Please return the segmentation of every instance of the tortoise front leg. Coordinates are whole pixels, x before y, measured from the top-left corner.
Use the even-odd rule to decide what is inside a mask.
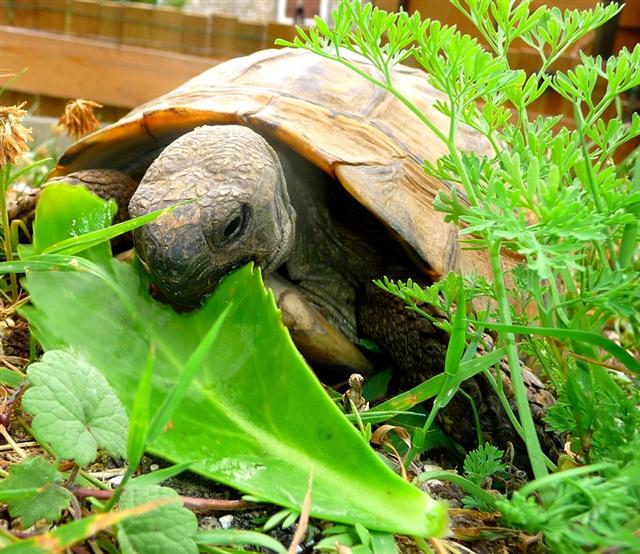
[[[90,191],[106,200],[114,199],[117,202],[118,210],[114,219],[114,223],[119,223],[130,218],[128,206],[130,200],[138,186],[139,183],[126,174],[120,171],[112,169],[88,169],[79,171],[63,176],[54,178],[46,182],[44,186],[61,183],[84,186]]]
[[[129,219],[128,205],[130,199],[138,186],[138,182],[134,180],[125,173],[111,169],[90,169],[76,172],[63,176],[50,179],[42,186],[64,183],[75,185],[82,185],[95,194],[106,200],[114,199],[119,207],[115,219],[116,223]],[[20,194],[16,200],[8,204],[9,220],[21,220],[25,222],[31,221],[42,187]]]

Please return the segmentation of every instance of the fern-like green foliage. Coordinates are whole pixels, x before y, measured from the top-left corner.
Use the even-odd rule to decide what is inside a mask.
[[[546,421],[552,429],[561,432],[568,432],[572,438],[571,447],[573,452],[585,458],[587,462],[613,461],[626,462],[633,458],[635,449],[640,445],[640,390],[626,377],[613,378],[602,368],[594,368],[588,376],[590,383],[585,388],[581,372],[574,366],[568,372],[566,381],[559,381],[558,402],[549,409]]]
[[[633,554],[638,553],[640,520],[638,509],[640,502],[640,441],[635,441],[632,460],[622,469],[614,464],[601,464],[592,474],[572,475],[572,469],[556,475],[557,479],[539,483],[537,489],[528,485],[520,491],[515,492],[509,500],[502,498],[496,501],[497,508],[503,513],[505,522],[509,526],[526,529],[530,533],[542,532],[551,552],[559,554],[573,554],[577,552],[599,552],[614,551],[621,554]],[[546,500],[542,504],[534,490]],[[591,469],[587,467],[577,471]]]
[[[497,474],[503,473],[509,468],[502,460],[505,452],[488,443],[484,443],[474,450],[468,453],[464,461],[464,470],[466,475],[470,480],[478,485],[484,485],[489,478]]]
[[[507,475],[508,465],[502,461],[505,452],[488,443],[483,443],[476,449],[468,453],[463,464],[465,475],[470,481],[479,486],[485,487],[492,485],[492,477],[501,477]],[[486,504],[483,499],[472,495],[468,495],[463,498],[463,505],[468,508],[475,508],[487,511],[491,511],[492,507]]]
[[[479,31],[481,41],[465,36],[452,27],[403,12],[390,14],[358,1],[343,0],[333,14],[334,27],[321,22],[289,44],[337,61],[397,97],[446,147],[446,153],[434,163],[423,164],[427,174],[455,185],[438,195],[434,204],[448,222],[458,225],[466,247],[487,250],[492,264],[492,283],[467,278],[464,299],[487,307],[478,314],[469,316],[477,329],[496,323],[498,345],[507,352],[521,433],[542,495],[538,498],[525,490],[500,504],[508,522],[534,533],[541,530],[553,552],[615,548],[625,552],[640,551],[638,544],[638,447],[638,381],[628,353],[613,361],[596,340],[611,324],[625,329],[623,345],[637,351],[640,337],[640,156],[617,167],[614,158],[625,144],[640,135],[640,119],[636,113],[627,118],[621,111],[621,95],[640,84],[640,47],[622,50],[607,60],[582,54],[579,63],[566,72],[553,66],[571,46],[618,14],[621,7],[613,3],[586,10],[533,9],[531,0],[451,0]],[[609,461],[579,474],[546,475],[548,469],[537,440],[520,373],[521,353],[555,386],[559,400],[546,419],[553,429],[569,433],[576,462]],[[379,284],[440,328],[452,333],[458,298],[448,290],[454,278],[430,287],[385,280]],[[410,57],[425,70],[427,81],[443,95],[434,107],[449,118],[449,129],[441,129],[394,84],[392,67]],[[561,115],[532,117],[533,105],[547,90],[553,90],[572,106],[575,126],[565,127]],[[540,66],[529,74],[514,67],[510,48],[518,39],[538,53]],[[486,140],[487,148],[481,153],[462,149],[456,139],[461,126],[471,127]],[[524,264],[510,274],[499,256],[506,248],[520,256]],[[380,72],[377,77],[366,73],[344,51],[362,55]],[[468,460],[479,469],[490,465],[489,450]],[[500,383],[485,372],[500,395]],[[466,339],[470,347],[477,338],[468,332]],[[616,495],[625,496],[616,507]]]

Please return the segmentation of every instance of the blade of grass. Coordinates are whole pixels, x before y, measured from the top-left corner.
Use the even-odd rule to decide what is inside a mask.
[[[416,412],[392,410],[379,411],[369,410],[370,411],[360,412],[357,414],[352,413],[344,415],[350,422],[357,424],[358,420],[364,423],[369,423],[373,424],[383,422],[398,416],[405,415],[411,416],[426,417],[426,415],[417,413]]]
[[[640,374],[640,363],[633,358],[627,351],[612,341],[596,333],[585,331],[570,329],[564,329],[540,327],[533,327],[484,322],[484,325],[488,328],[500,331],[517,334],[545,336],[563,339],[568,339],[593,345],[603,349],[613,356],[632,372]]]
[[[125,486],[133,474],[145,448],[155,440],[163,431],[170,418],[187,391],[189,386],[200,369],[214,342],[231,307],[230,303],[216,320],[186,363],[175,385],[167,395],[155,415],[149,420],[149,409],[151,386],[151,380],[155,359],[155,346],[151,346],[145,365],[141,384],[137,390],[134,407],[137,411],[134,436],[128,443],[128,454],[138,458],[134,465],[130,457],[128,468],[110,500],[106,504],[105,511],[111,510],[119,500]]]
[[[573,478],[590,473],[594,473],[616,468],[616,464],[609,462],[602,462],[602,463],[572,468],[562,471],[550,474],[530,482],[523,486],[518,492],[524,496],[528,496],[534,492],[560,481]]]
[[[479,499],[491,507],[495,506],[496,497],[495,497],[468,479],[456,473],[444,470],[435,470],[422,473],[414,480],[420,483],[434,479],[445,480],[459,486],[464,490],[473,496]]]
[[[152,377],[156,359],[156,349],[155,344],[152,344],[144,366],[131,410],[129,428],[127,448],[127,457],[129,466],[137,467],[142,457],[147,440],[149,426],[151,415],[151,403]]]
[[[14,371],[4,368],[0,368],[0,384],[2,384],[13,388],[17,387],[21,384],[26,380],[26,376]]]
[[[27,72],[28,68],[24,68],[18,72],[17,73],[12,75],[0,88],[0,95],[2,95],[7,89],[11,87],[12,84],[20,78]]]
[[[43,250],[43,254],[62,254],[73,255],[108,241],[118,236],[147,224],[172,211],[185,202],[173,205],[169,207],[151,212],[105,228],[77,236],[69,238],[51,245]]]
[[[148,444],[152,443],[162,432],[173,412],[186,393],[189,385],[197,373],[203,367],[203,362],[218,335],[221,328],[233,304],[229,304],[215,321],[207,334],[200,343],[186,363],[183,370],[178,379],[177,383],[166,397],[151,422],[148,432]]]
[[[39,272],[64,271],[87,272],[97,277],[109,286],[109,287],[120,299],[131,312],[135,314],[135,309],[128,297],[105,269],[101,266],[81,257],[71,256],[59,254],[39,254],[24,261],[18,261],[4,262],[0,263],[0,275],[7,273],[25,273],[29,271]]]
[[[178,475],[189,469],[194,462],[184,462],[182,463],[173,465],[169,467],[148,473],[142,475],[133,479],[131,484],[147,486],[148,485],[156,485],[162,482]]]
[[[431,378],[423,383],[376,406],[369,411],[362,414],[363,420],[373,412],[400,411],[405,411],[416,405],[437,395],[442,388],[445,378],[445,374],[441,373]],[[458,372],[458,378],[462,381],[468,379],[494,365],[502,359],[505,354],[505,349],[501,348],[473,359],[460,365]]]
[[[457,391],[462,381],[458,375],[466,344],[466,336],[467,326],[465,322],[466,318],[466,307],[464,293],[464,286],[461,279],[458,279],[457,308],[452,323],[452,329],[445,359],[444,377],[426,421],[421,430],[414,432],[412,445],[405,460],[410,460],[423,449],[426,436],[440,410],[450,401]]]
[[[14,500],[31,497],[36,497],[42,492],[40,487],[31,487],[33,488],[18,489],[2,491],[0,493],[0,502],[7,503]]]
[[[50,532],[17,542],[1,550],[7,554],[30,553],[28,554],[41,553],[62,552],[67,548],[94,535],[100,531],[108,528],[128,518],[138,516],[165,505],[179,500],[180,499],[165,498],[156,500],[125,510],[100,514],[80,519],[58,527]]]
[[[248,545],[257,546],[270,549],[278,554],[287,554],[286,548],[278,541],[267,535],[252,531],[232,530],[214,530],[199,532],[196,538],[196,543],[200,545]]]
[[[33,162],[11,174],[10,177],[11,181],[14,182],[22,176],[43,165],[45,165],[53,159],[51,158],[44,158]]]

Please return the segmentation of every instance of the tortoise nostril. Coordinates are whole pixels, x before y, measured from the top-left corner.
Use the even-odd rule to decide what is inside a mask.
[[[227,226],[223,232],[223,235],[226,240],[232,239],[239,231],[242,225],[241,226],[243,217],[239,215],[232,220]]]
[[[235,212],[222,231],[222,240],[225,244],[238,238],[248,229],[251,212],[250,207],[244,202],[240,207],[239,211]]]

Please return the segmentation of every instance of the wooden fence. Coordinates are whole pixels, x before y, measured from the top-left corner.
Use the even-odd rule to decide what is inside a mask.
[[[172,7],[100,0],[0,0],[0,25],[4,25],[72,35],[77,37],[102,40],[114,44],[122,44],[221,59],[250,53],[273,45],[275,38],[291,38],[296,34],[293,26],[275,22],[241,20],[229,15],[195,13]],[[403,4],[410,13],[418,9],[423,17],[435,18],[449,24],[456,24],[463,32],[474,33],[473,25],[447,0],[411,0],[405,3],[394,0],[378,0],[373,3],[385,9],[393,10]],[[619,20],[619,45],[637,43],[640,27],[640,0],[629,0]],[[534,0],[534,6],[544,3],[562,8],[589,8],[595,5],[595,0]]]
[[[121,107],[112,114],[117,118],[125,110],[164,93],[222,60],[272,46],[276,38],[292,38],[295,34],[294,26],[273,22],[243,20],[227,15],[194,13],[176,8],[105,0],[0,0],[0,69],[18,72],[25,68],[29,69],[9,86],[15,95],[36,95],[47,108],[40,112],[60,113],[61,103],[50,98],[86,97],[111,106]],[[374,4],[393,11],[402,4],[410,13],[418,9],[423,16],[458,25],[465,33],[472,30],[468,21],[446,0],[375,0]],[[640,35],[640,0],[629,0],[619,20],[614,49],[622,45],[633,46]],[[522,44],[511,52],[514,66],[530,70],[537,67],[537,57],[531,49]],[[595,5],[595,0],[534,0],[534,4],[548,3],[563,8],[587,8]],[[558,112],[560,99],[552,95],[545,95],[540,104],[540,112]],[[578,58],[578,47],[564,55],[557,68],[566,69],[573,66]],[[594,37],[589,35],[578,46],[587,50]],[[570,117],[570,107],[560,108]],[[13,100],[3,97],[3,103]]]
[[[195,13],[172,7],[123,2],[91,0],[0,0],[0,24],[49,32],[62,33],[78,37],[103,41],[107,43],[129,45],[220,59],[250,53],[273,45],[276,38],[292,38],[295,33],[294,26],[275,22],[241,20],[232,16],[224,15]]]

